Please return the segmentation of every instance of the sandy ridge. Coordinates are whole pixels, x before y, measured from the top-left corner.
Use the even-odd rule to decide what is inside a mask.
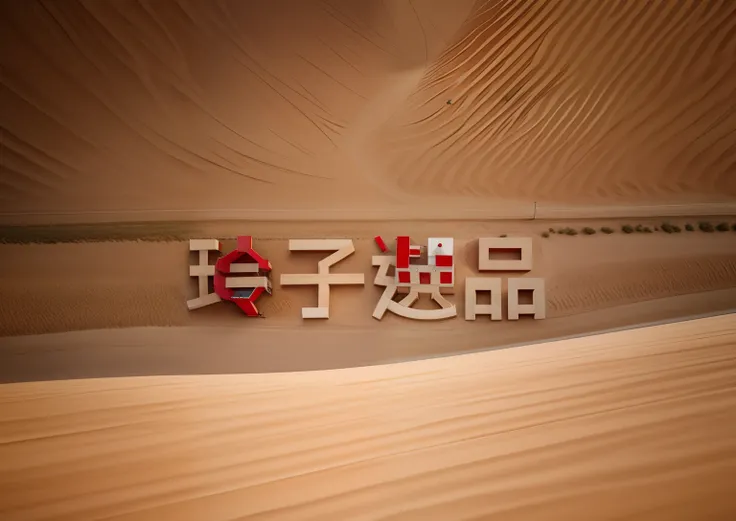
[[[500,203],[489,203],[485,208],[444,208],[440,205],[402,208],[348,209],[209,209],[205,210],[177,209],[65,212],[0,212],[0,224],[8,225],[61,224],[80,224],[98,222],[166,221],[171,220],[189,221],[242,220],[267,221],[394,221],[407,220],[416,221],[439,220],[465,221],[476,220],[540,220],[691,217],[736,216],[736,203],[723,202],[683,204],[617,205],[559,205],[539,203]]]

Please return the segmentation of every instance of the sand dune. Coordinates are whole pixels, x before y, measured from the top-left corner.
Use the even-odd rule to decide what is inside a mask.
[[[727,520],[736,516],[733,483],[736,478],[736,366],[732,352],[736,342],[736,320],[728,316],[590,338],[442,359],[341,371],[233,376],[112,379],[0,385],[0,516],[7,521],[64,520],[312,520],[559,520],[628,519],[675,521]]]
[[[89,0],[48,1],[31,0],[0,5],[2,148],[0,204],[5,212],[105,212],[229,209],[237,211],[288,210],[303,218],[326,207],[390,213],[408,207],[417,212],[489,207],[495,203],[652,203],[732,201],[736,196],[734,131],[736,127],[734,62],[736,5],[729,1],[596,3],[567,0],[540,1],[396,0],[390,2],[290,0],[248,2],[183,0],[112,3]]]
[[[386,138],[396,144],[392,170],[402,172],[400,186],[415,193],[434,195],[439,191],[552,200],[618,199],[627,201],[688,193],[715,194],[719,186],[727,193],[734,194],[734,130],[736,126],[733,97],[735,76],[732,57],[736,50],[734,4],[727,2],[669,2],[585,3],[564,0],[539,2],[479,2],[454,42],[430,68]]]

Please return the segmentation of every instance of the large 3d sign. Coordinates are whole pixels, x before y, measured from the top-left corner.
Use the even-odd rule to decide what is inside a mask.
[[[457,316],[457,308],[441,293],[453,293],[455,282],[454,238],[429,238],[426,247],[414,244],[408,236],[395,237],[395,252],[391,253],[382,237],[377,236],[374,240],[383,254],[372,256],[372,265],[378,268],[373,284],[385,288],[373,312],[373,317],[379,320],[389,311],[399,316],[416,320],[442,320]],[[218,259],[214,266],[208,263],[210,251],[220,252],[221,246],[218,240],[190,240],[190,251],[199,251],[199,264],[190,266],[190,275],[198,278],[199,296],[187,302],[189,310],[194,310],[223,300],[233,302],[248,316],[260,316],[255,301],[264,293],[271,294],[271,264],[254,250],[252,236],[239,236],[235,250]],[[281,274],[281,286],[298,285],[313,285],[317,287],[317,306],[302,308],[303,319],[329,319],[331,285],[361,285],[365,283],[363,273],[339,274],[329,272],[331,267],[354,253],[355,249],[351,239],[294,239],[289,241],[289,251],[318,251],[333,252],[318,263],[317,274]],[[514,238],[479,238],[478,271],[516,272],[532,270],[532,239],[524,237]],[[488,277],[467,277],[465,281],[465,320],[475,320],[478,315],[488,315],[491,320],[502,320],[502,301],[503,279]],[[516,320],[523,314],[533,315],[534,319],[543,319],[546,315],[544,278],[508,277],[507,282],[508,320]],[[419,309],[412,307],[422,294],[427,294],[439,307],[435,309]],[[490,305],[478,304],[477,294],[481,292],[490,292]],[[515,259],[496,259],[495,252],[516,252]],[[529,293],[531,302],[521,303],[521,293]],[[214,292],[209,292],[209,277],[213,277]],[[395,300],[396,294],[406,294],[399,300]],[[389,275],[391,267],[395,273]]]

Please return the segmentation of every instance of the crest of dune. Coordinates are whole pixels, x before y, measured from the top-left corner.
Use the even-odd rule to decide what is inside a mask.
[[[0,19],[2,81],[0,91],[3,145],[0,175],[0,203],[6,212],[252,208],[370,208],[406,204],[420,207],[442,196],[445,205],[466,204],[467,199],[564,202],[669,202],[727,200],[736,196],[735,106],[736,6],[733,2],[637,2],[398,0],[384,2],[295,0],[210,2],[190,0],[124,2],[30,0],[2,3]]]

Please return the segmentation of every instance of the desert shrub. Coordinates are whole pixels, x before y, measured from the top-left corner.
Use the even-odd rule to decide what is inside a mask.
[[[698,226],[700,230],[707,233],[711,233],[714,232],[714,228],[712,224],[709,222],[700,222]]]
[[[680,233],[682,232],[682,228],[681,227],[677,225],[673,225],[673,231],[676,233]]]
[[[685,226],[685,230],[689,231],[690,232],[694,231],[694,228],[692,224],[688,223]]]
[[[669,223],[663,223],[661,227],[664,232],[670,234],[675,232],[675,226]]]
[[[732,226],[732,230],[736,232],[736,224],[735,222]]]
[[[653,232],[651,228],[647,226],[648,227],[644,227],[643,230],[644,233],[653,233]]]
[[[630,225],[623,225],[622,227],[622,231],[627,234],[630,234],[634,232],[635,231],[633,227]]]
[[[583,227],[583,233],[585,233],[587,235],[592,235],[596,233],[596,230],[593,228],[589,227],[585,227],[584,229]]]
[[[549,233],[555,233],[555,229],[551,227],[548,230]]]
[[[551,233],[544,231],[546,232],[544,232],[540,235],[545,238],[549,238],[550,234]]]
[[[655,225],[654,230],[655,232],[660,230],[660,228],[656,226]]]
[[[577,230],[576,230],[572,228],[567,228],[565,233],[570,236],[574,236],[578,234]]]
[[[506,238],[507,236],[507,234],[501,234],[500,237],[502,238]]]
[[[612,228],[608,227],[602,227],[601,230],[604,234],[613,234],[614,232],[614,230]]]
[[[644,233],[644,229],[643,225],[640,224],[635,227],[635,231],[639,233]]]
[[[716,230],[720,232],[725,232],[729,231],[730,228],[728,223],[725,222],[721,222],[723,223],[719,223],[716,227]]]

